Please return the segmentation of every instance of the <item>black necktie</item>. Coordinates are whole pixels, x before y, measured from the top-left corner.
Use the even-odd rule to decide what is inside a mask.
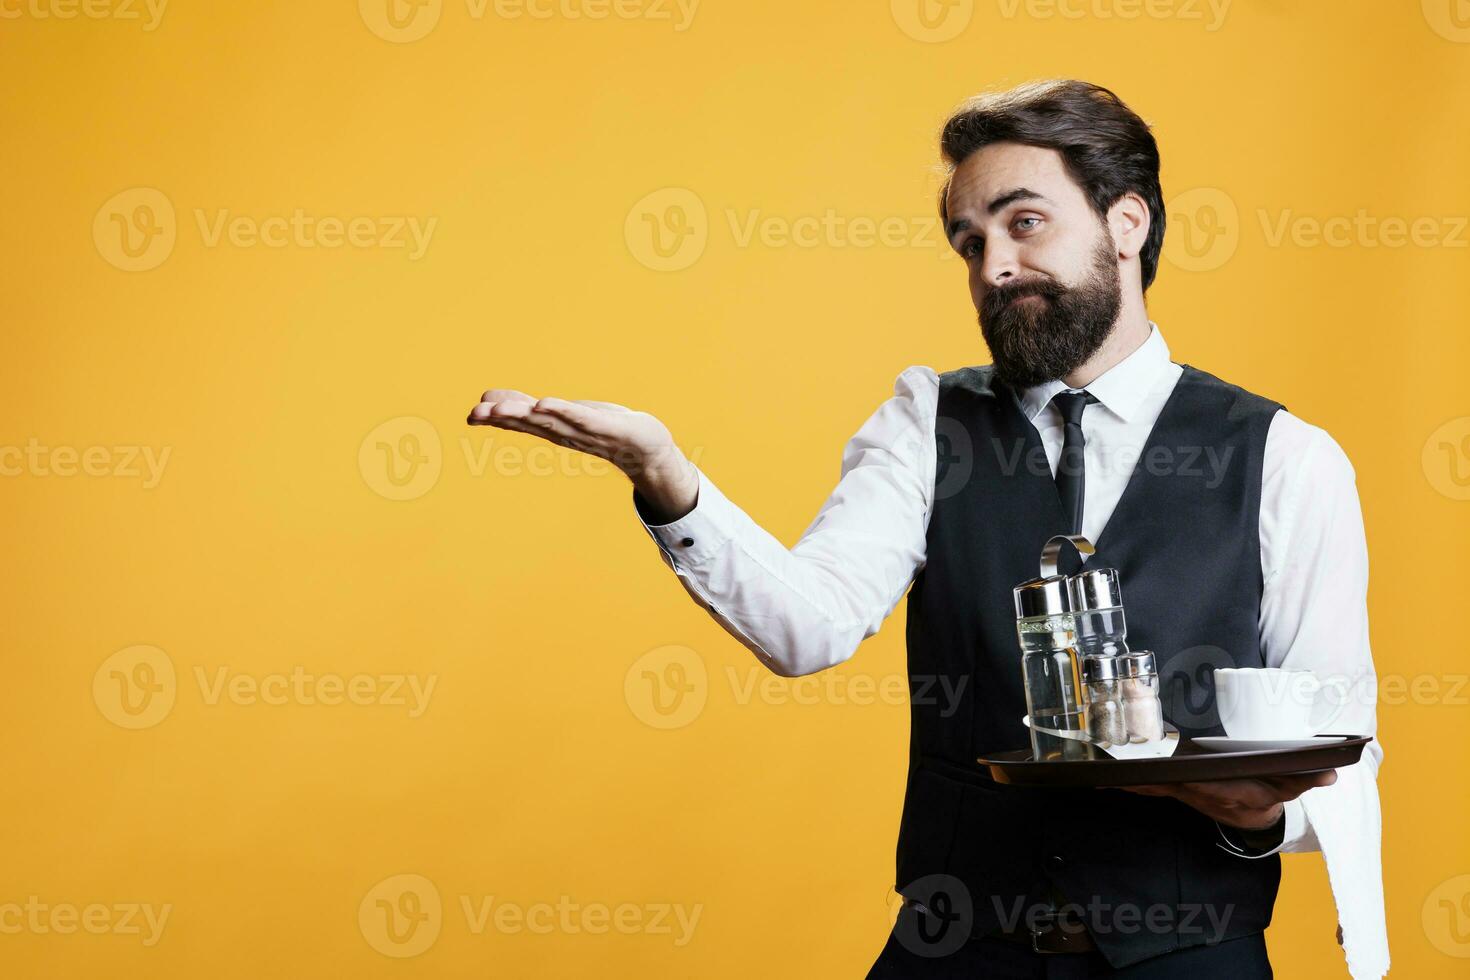
[[[1084,455],[1085,440],[1081,422],[1084,410],[1088,404],[1098,400],[1088,392],[1058,392],[1053,398],[1064,420],[1064,440],[1055,476],[1055,481],[1070,524],[1069,533],[1081,534],[1085,490]]]

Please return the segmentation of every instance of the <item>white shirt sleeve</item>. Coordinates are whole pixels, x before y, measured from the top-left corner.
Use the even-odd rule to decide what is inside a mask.
[[[897,376],[893,396],[879,406],[843,449],[840,481],[796,544],[788,549],[728,499],[701,469],[695,509],[674,523],[650,526],[641,497],[634,491],[635,508],[663,557],[696,602],[775,673],[792,677],[816,672],[848,660],[862,640],[874,634],[899,603],[924,561],[935,468],[934,432],[939,380],[933,369],[914,365]]]
[[[1367,613],[1368,564],[1365,534],[1353,467],[1341,447],[1324,431],[1282,410],[1273,417],[1265,449],[1260,525],[1264,585],[1258,630],[1266,666],[1312,670],[1320,680],[1344,682],[1353,693],[1331,728],[1335,732],[1376,736],[1376,676],[1369,645]],[[1332,786],[1316,788],[1285,804],[1284,838],[1277,849],[1240,856],[1263,857],[1271,853],[1320,850],[1309,812],[1319,806],[1357,808],[1369,806],[1377,813],[1376,778],[1383,750],[1376,738],[1366,746],[1359,764],[1338,770],[1338,781]],[[1330,705],[1340,702],[1340,691],[1323,691]]]

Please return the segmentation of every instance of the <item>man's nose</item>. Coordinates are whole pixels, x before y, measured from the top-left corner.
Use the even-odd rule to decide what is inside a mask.
[[[1002,244],[993,245],[987,242],[981,265],[981,277],[987,288],[997,288],[1015,279],[1018,271],[1017,254],[1015,249]]]

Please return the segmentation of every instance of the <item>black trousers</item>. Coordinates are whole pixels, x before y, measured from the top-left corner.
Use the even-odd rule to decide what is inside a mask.
[[[867,975],[867,980],[1077,980],[1104,978],[1129,980],[1270,980],[1274,976],[1267,954],[1264,934],[1256,934],[1207,946],[1194,946],[1116,970],[1110,967],[1100,953],[1038,954],[1026,946],[995,938],[972,939],[946,956],[921,955],[909,949],[894,931]]]

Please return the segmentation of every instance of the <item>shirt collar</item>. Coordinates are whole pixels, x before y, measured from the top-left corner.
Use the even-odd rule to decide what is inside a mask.
[[[1085,387],[1101,404],[1126,422],[1131,420],[1163,370],[1170,362],[1170,351],[1156,324],[1150,319],[1150,333],[1142,345]],[[1042,384],[1024,389],[1019,398],[1020,405],[1027,418],[1034,423],[1039,415],[1049,405],[1055,393],[1072,390],[1062,379],[1053,379]]]

